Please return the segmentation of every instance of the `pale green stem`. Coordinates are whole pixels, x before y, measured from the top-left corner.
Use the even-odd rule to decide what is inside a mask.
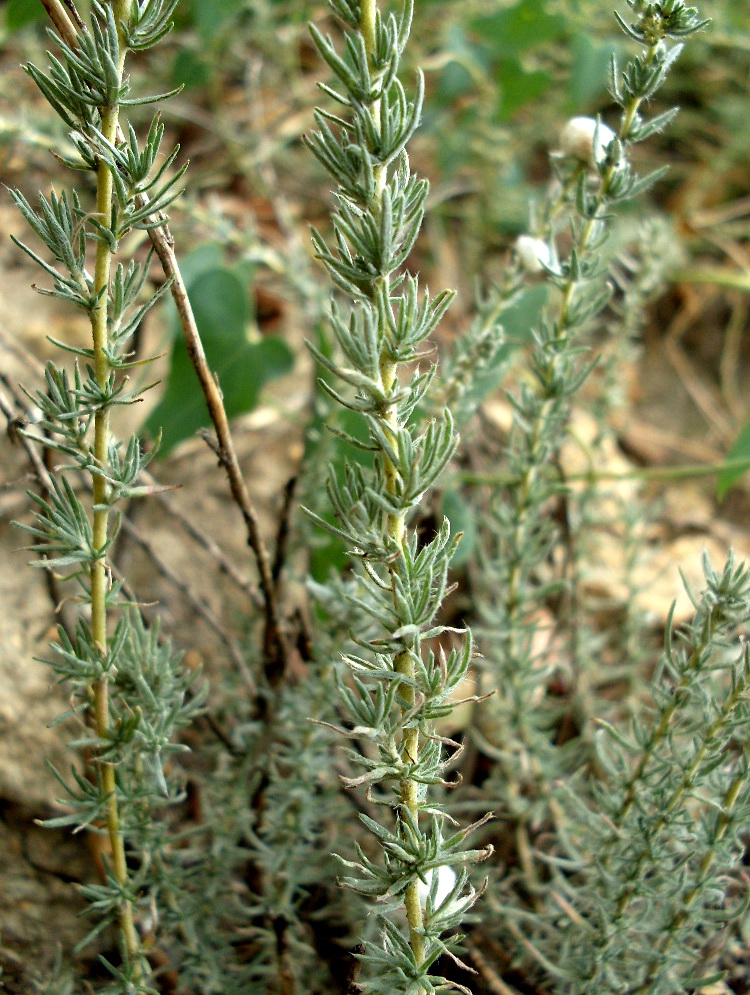
[[[689,915],[691,907],[703,889],[716,857],[716,849],[731,825],[733,810],[747,781],[747,772],[743,767],[734,779],[724,796],[716,830],[714,846],[704,854],[697,875],[696,883],[687,893],[680,903],[679,910],[675,912],[668,926],[662,932],[662,939],[652,957],[646,979],[633,995],[646,995],[651,992],[665,962],[666,955],[675,942],[679,930]]]
[[[94,289],[99,301],[91,313],[95,376],[100,387],[104,389],[110,372],[110,365],[105,351],[108,343],[108,294],[112,256],[108,245],[100,240],[96,245]],[[107,799],[106,821],[111,850],[112,872],[125,891],[128,883],[128,872],[116,793],[115,769],[108,763],[100,762],[100,774]],[[91,599],[91,631],[94,642],[105,660],[107,653],[107,617],[108,569],[105,552],[101,552],[90,569]],[[108,486],[103,474],[93,471],[92,476],[93,502],[93,546],[98,551],[103,551],[108,539]],[[140,945],[134,923],[131,902],[123,900],[118,915],[123,944],[136,977],[140,977]],[[92,686],[94,724],[98,738],[105,742],[110,738],[109,715],[108,676],[102,676]],[[107,224],[110,218],[113,193],[112,173],[101,161],[97,173],[96,211],[103,224]],[[105,467],[108,461],[109,413],[106,408],[95,414],[93,453],[98,466]],[[116,143],[119,107],[102,108],[101,132],[112,145]],[[113,7],[116,22],[126,21],[130,18],[131,0],[114,0]],[[118,76],[122,77],[126,49],[121,44]]]
[[[708,752],[709,748],[716,745],[716,740],[726,727],[728,718],[745,696],[748,685],[748,676],[746,670],[742,677],[734,686],[720,713],[703,733],[703,740],[692,761],[683,773],[681,780],[666,803],[661,810],[661,814],[649,828],[650,835],[652,842],[667,824],[669,817],[693,787],[695,778]],[[618,900],[613,922],[617,922],[623,915],[635,891],[641,871],[652,854],[652,846],[648,843],[643,848],[629,874],[630,881],[623,889]]]
[[[607,481],[613,482],[631,480],[666,482],[717,475],[729,471],[750,470],[750,458],[744,457],[713,464],[695,464],[673,467],[634,468],[627,471],[601,471],[593,469],[577,473],[565,474],[564,483],[584,482],[592,484]],[[488,473],[478,473],[468,471],[455,474],[462,483],[472,485],[509,486],[516,483],[516,479],[509,475]]]
[[[569,311],[576,284],[575,280],[569,278],[562,292],[562,298],[560,310],[560,317],[557,329],[558,338],[562,338],[568,325]],[[621,123],[618,137],[624,138],[629,134],[643,99],[642,97],[633,97],[625,109]],[[598,190],[596,194],[597,215],[605,200],[613,177],[616,171],[616,166],[610,165],[601,176]],[[588,246],[596,223],[595,219],[588,218],[581,231],[577,246],[580,255]],[[651,63],[656,54],[658,45],[654,44],[649,47],[647,55],[647,64]]]
[[[419,892],[419,882],[415,880],[405,892],[404,903],[409,928],[411,948],[418,966],[424,962],[425,952],[423,931],[424,921]],[[401,690],[405,713],[411,710],[415,703],[415,692],[413,684],[415,673],[413,660],[409,652],[403,652],[396,657],[394,664],[395,671],[404,676],[405,682]],[[370,62],[375,50],[375,31],[377,8],[376,0],[360,0],[360,28]],[[400,786],[401,803],[417,821],[419,812],[419,789],[416,781],[405,777]],[[386,533],[399,549],[403,549],[405,534],[405,513],[387,515],[384,528]],[[404,730],[401,753],[403,759],[410,763],[416,763],[419,756],[419,731],[417,727]],[[391,361],[384,349],[380,362],[380,374],[383,387],[386,393],[392,389],[398,378],[397,364]],[[384,453],[383,458],[386,492],[391,495],[397,494],[398,476],[396,468]],[[376,188],[376,210],[378,210],[387,178],[386,168],[379,166],[375,168]],[[386,428],[395,434],[401,427],[396,406],[390,404],[384,417]],[[380,122],[380,100],[372,105],[372,116],[377,126]],[[395,590],[395,573],[392,572],[392,581]],[[386,285],[386,301],[388,296]]]

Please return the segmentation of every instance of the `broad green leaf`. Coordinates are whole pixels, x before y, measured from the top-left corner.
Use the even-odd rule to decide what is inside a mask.
[[[226,268],[217,268],[200,273],[188,286],[188,292],[202,339],[209,367],[218,377],[227,414],[231,417],[250,411],[257,405],[262,388],[267,382],[288,372],[293,367],[293,354],[281,338],[269,336],[252,343],[246,334],[251,315],[250,301],[245,286],[236,274]],[[145,429],[155,436],[161,429],[163,454],[198,430],[211,424],[203,395],[201,391],[177,321],[166,389],[162,399],[146,421]]]
[[[187,90],[206,86],[210,78],[211,72],[207,64],[192,51],[182,48],[177,53],[173,63],[171,85],[175,87],[181,86]]]
[[[453,24],[446,29],[443,41],[446,56],[449,56],[439,74],[437,87],[432,98],[437,105],[443,107],[473,91],[476,87],[478,78],[492,71],[492,60],[485,49],[478,40],[468,35],[462,24]]]
[[[745,425],[728,453],[726,458],[727,462],[736,462],[740,465],[724,470],[719,477],[717,485],[717,496],[722,499],[734,483],[741,479],[750,467],[750,421]],[[747,466],[741,465],[743,460],[747,460]]]
[[[465,64],[456,60],[449,60],[440,73],[438,85],[434,97],[435,103],[439,106],[444,107],[472,92],[475,88],[475,82]]]
[[[209,271],[223,268],[224,254],[223,250],[220,246],[213,243],[204,243],[189,253],[179,262],[181,275],[185,286],[189,289],[200,274]],[[178,321],[176,308],[170,295],[165,300],[164,305],[167,324],[172,340],[181,334]]]
[[[567,101],[567,108],[571,114],[579,114],[598,101],[606,91],[606,82],[611,58],[616,46],[611,42],[600,43],[579,32],[571,39],[571,57]]]
[[[561,36],[565,28],[565,20],[561,15],[547,13],[545,0],[522,0],[514,6],[502,9],[490,16],[478,18],[470,22],[470,27],[483,42],[491,47],[496,57],[516,56]]]
[[[5,12],[5,21],[6,27],[9,32],[17,31],[33,21],[40,20],[46,16],[46,12],[40,0],[9,0]]]
[[[186,285],[191,285],[200,274],[208,271],[222,268],[224,256],[222,248],[218,245],[213,243],[204,243],[189,253],[185,258],[180,261],[180,270]]]
[[[224,26],[226,22],[246,6],[246,0],[192,0],[191,5],[193,24],[202,38],[207,41],[211,40]]]
[[[500,82],[500,120],[508,121],[518,109],[536,100],[548,91],[553,82],[552,78],[548,73],[541,71],[526,71],[518,60],[510,59],[503,60],[503,69]]]

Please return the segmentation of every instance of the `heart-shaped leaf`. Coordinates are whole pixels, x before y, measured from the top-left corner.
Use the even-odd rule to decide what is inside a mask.
[[[250,411],[257,405],[262,389],[267,382],[288,372],[293,367],[293,354],[284,341],[271,335],[251,342],[247,332],[251,316],[251,303],[243,281],[227,267],[216,267],[197,274],[188,286],[188,293],[203,343],[209,368],[218,378],[228,416],[233,417]],[[175,319],[175,336],[166,388],[163,397],[146,422],[145,429],[155,436],[161,429],[161,453],[165,453],[200,429],[211,424],[205,400],[202,393],[180,329]]]

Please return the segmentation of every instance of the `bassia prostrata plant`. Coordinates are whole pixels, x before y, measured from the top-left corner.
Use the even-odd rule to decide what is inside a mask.
[[[43,418],[27,432],[60,455],[31,533],[49,565],[78,585],[82,615],[76,632],[61,632],[51,666],[72,685],[74,713],[89,722],[81,739],[90,761],[90,780],[74,775],[66,814],[52,824],[88,827],[110,839],[105,883],[85,886],[101,929],[113,923],[121,935],[122,962],[111,964],[109,990],[238,993],[360,992],[507,991],[683,993],[718,977],[724,945],[742,912],[741,828],[747,814],[746,738],[747,664],[740,637],[747,623],[748,583],[744,567],[705,568],[706,586],[691,622],[670,628],[665,656],[651,680],[651,644],[635,626],[602,653],[576,594],[600,495],[595,467],[578,493],[560,457],[603,325],[633,327],[656,269],[618,280],[620,317],[612,311],[606,274],[623,270],[611,236],[618,204],[648,185],[632,172],[631,147],[669,123],[672,111],[649,119],[644,111],[679,54],[674,41],[702,26],[697,13],[680,3],[634,2],[622,28],[643,49],[611,82],[621,121],[573,117],[554,144],[553,183],[496,289],[491,289],[438,381],[429,344],[451,298],[421,289],[408,260],[423,220],[428,185],[412,175],[405,149],[421,115],[421,78],[408,94],[398,74],[412,19],[411,4],[386,17],[370,1],[330,0],[340,45],[313,28],[316,46],[336,77],[308,144],[337,185],[333,235],[314,234],[314,247],[338,290],[314,355],[330,399],[348,418],[332,426],[350,459],[336,462],[326,498],[337,516],[332,524],[317,494],[313,518],[348,548],[355,568],[342,579],[313,585],[318,615],[309,632],[291,625],[277,563],[260,565],[265,634],[247,653],[245,685],[261,692],[241,697],[229,678],[217,713],[224,740],[205,749],[200,821],[173,843],[158,810],[180,797],[174,767],[164,762],[179,728],[200,705],[156,629],[148,630],[108,557],[116,530],[115,503],[139,496],[146,457],[137,439],[117,447],[105,417],[114,405],[129,401],[127,339],[149,306],[147,260],[115,265],[125,231],[147,226],[177,190],[169,159],[159,159],[160,125],[154,122],[144,148],[112,126],[127,99],[121,61],[150,17],[155,41],[172,10],[155,2],[94,6],[92,27],[64,44],[47,77],[32,71],[70,129],[80,160],[67,157],[104,191],[94,207],[67,194],[17,202],[50,253],[36,256],[54,280],[52,291],[90,315],[99,338],[64,371],[49,367],[46,388],[32,397]],[[482,658],[476,658],[468,632],[447,628],[444,604],[455,537],[434,513],[457,446],[455,424],[468,427],[484,390],[482,374],[514,361],[500,326],[527,276],[551,285],[550,303],[532,343],[523,386],[512,395],[515,413],[501,489],[489,509],[477,504],[479,568]],[[449,816],[492,810],[499,818],[477,827],[484,849],[464,850],[466,833]],[[330,726],[350,740],[344,793],[337,790]],[[330,849],[343,857],[343,883],[359,895],[337,897]],[[485,900],[474,906],[488,863],[489,843],[499,844]],[[473,723],[455,722],[452,696],[473,704]],[[494,695],[483,705],[472,699],[474,671]],[[466,775],[466,793],[447,792],[454,765]],[[480,970],[476,980],[449,958],[455,953]],[[469,763],[446,734],[469,741]]]
[[[30,65],[25,68],[67,129],[72,150],[58,157],[67,166],[92,178],[93,202],[85,203],[77,192],[52,192],[31,203],[19,190],[10,193],[43,249],[18,243],[51,280],[51,287],[40,289],[87,314],[92,344],[82,347],[53,342],[75,358],[70,366],[47,365],[45,385],[32,394],[41,415],[27,436],[55,454],[46,495],[30,494],[35,505],[35,523],[20,526],[35,539],[36,563],[66,580],[80,609],[73,632],[61,627],[48,664],[66,687],[81,732],[73,744],[87,756],[87,772],[59,773],[69,814],[49,820],[49,825],[82,828],[103,836],[104,882],[83,886],[95,922],[87,941],[111,923],[119,933],[120,963],[106,965],[112,977],[108,992],[152,992],[152,968],[145,954],[159,921],[155,912],[169,887],[163,856],[168,834],[161,816],[182,797],[179,775],[168,776],[171,755],[184,748],[174,738],[200,708],[202,696],[157,627],[147,629],[123,579],[114,576],[108,554],[118,529],[118,506],[149,491],[140,478],[155,452],[146,453],[135,434],[123,443],[111,431],[111,415],[117,407],[135,403],[142,391],[132,380],[130,343],[142,319],[162,293],[146,293],[151,257],[139,260],[120,258],[121,241],[129,232],[163,223],[158,214],[178,195],[182,170],[172,170],[177,151],[161,154],[164,129],[156,115],[143,141],[121,119],[121,109],[159,99],[132,96],[125,64],[127,53],[149,50],[169,32],[175,1],[93,3],[89,25],[67,40],[58,37],[46,71]]]
[[[580,624],[581,604],[567,600],[578,578],[565,579],[558,550],[572,539],[562,535],[550,512],[557,502],[566,502],[566,529],[582,528],[575,509],[585,510],[592,492],[572,493],[560,460],[574,399],[592,368],[588,352],[592,330],[610,300],[608,238],[614,206],[638,193],[657,177],[637,178],[630,163],[631,147],[668,124],[677,108],[646,118],[642,109],[661,86],[682,47],[681,40],[706,26],[693,7],[633,1],[631,22],[617,18],[626,35],[641,44],[641,51],[620,70],[613,58],[609,91],[623,112],[616,132],[599,119],[575,117],[562,130],[554,159],[555,178],[532,233],[518,238],[518,265],[548,278],[557,291],[530,348],[532,380],[516,393],[503,493],[495,498],[492,523],[495,557],[485,557],[482,637],[488,648],[485,674],[497,693],[479,713],[478,744],[498,764],[485,785],[515,835],[517,869],[489,894],[499,932],[515,946],[515,962],[530,964],[555,992],[633,992],[664,995],[703,987],[722,977],[716,960],[743,908],[732,896],[742,850],[739,830],[747,811],[747,761],[741,735],[747,708],[747,656],[737,635],[747,624],[747,577],[731,558],[722,571],[705,562],[706,591],[695,602],[696,616],[676,637],[669,626],[666,654],[649,687],[647,707],[630,701],[638,716],[629,732],[622,711],[609,723],[591,713],[606,706],[606,695],[581,695],[579,681],[611,683],[616,674],[596,665],[596,647],[587,655],[595,673],[581,675],[579,649],[571,635]],[[631,669],[644,661],[642,652],[618,668],[644,696],[642,678]],[[565,255],[560,248],[572,234],[572,246]]]
[[[667,126],[677,112],[676,107],[645,118],[644,105],[659,91],[681,50],[681,39],[705,26],[694,9],[678,3],[633,2],[633,24],[616,15],[621,28],[642,47],[621,69],[612,58],[610,92],[622,112],[616,132],[599,119],[574,116],[562,129],[551,159],[554,176],[545,199],[536,210],[532,232],[516,240],[514,271],[544,275],[553,288],[553,298],[534,333],[528,358],[529,374],[512,397],[513,418],[503,471],[503,486],[492,499],[489,529],[482,553],[479,602],[487,637],[483,669],[496,693],[480,715],[481,746],[496,760],[496,789],[506,811],[523,824],[549,803],[548,783],[556,777],[566,752],[554,747],[555,729],[560,726],[559,702],[538,692],[555,678],[560,638],[550,627],[539,627],[549,600],[562,594],[564,577],[549,561],[565,539],[549,508],[567,492],[559,459],[566,438],[573,402],[596,362],[590,349],[592,331],[610,301],[608,241],[615,208],[650,186],[662,172],[639,178],[631,164],[632,147]]]
[[[364,771],[346,781],[353,790],[364,786],[379,818],[364,813],[359,817],[381,846],[380,858],[373,859],[358,846],[358,860],[347,860],[344,884],[378,902],[382,943],[368,942],[361,957],[367,964],[369,989],[381,992],[430,992],[451,984],[435,973],[435,961],[456,943],[451,936],[477,897],[464,869],[487,852],[464,850],[466,830],[450,826],[437,793],[444,782],[448,751],[456,748],[436,732],[436,720],[451,711],[450,697],[467,673],[473,652],[468,632],[452,647],[435,643],[451,635],[436,619],[447,588],[447,572],[457,540],[445,519],[432,535],[420,536],[413,522],[426,494],[445,471],[458,442],[450,409],[424,425],[418,408],[437,375],[425,345],[451,301],[451,292],[421,293],[417,277],[404,269],[422,223],[429,184],[412,173],[405,147],[419,123],[424,90],[420,74],[411,98],[397,75],[411,27],[413,4],[408,0],[398,14],[382,14],[373,0],[335,0],[329,5],[344,33],[342,55],[329,37],[312,27],[315,44],[336,78],[336,87],[321,86],[337,109],[316,111],[318,130],[307,142],[337,184],[332,238],[313,232],[314,249],[347,301],[331,303],[330,323],[340,354],[331,359],[313,345],[315,359],[344,386],[323,385],[337,402],[360,415],[366,431],[350,443],[371,456],[372,470],[353,458],[327,482],[336,525],[316,520],[344,541],[355,560],[359,592],[351,595],[355,606],[377,623],[377,632],[355,639],[360,649],[343,657],[350,676],[341,676],[340,691],[349,724],[346,733],[362,748],[349,750],[350,760]]]

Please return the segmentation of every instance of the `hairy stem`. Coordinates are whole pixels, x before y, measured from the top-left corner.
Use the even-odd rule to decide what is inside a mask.
[[[105,550],[108,539],[108,484],[103,474],[94,470],[92,474],[93,502],[93,545],[98,554],[90,569],[91,631],[95,643],[105,661],[107,654],[107,614],[108,570]],[[102,240],[97,242],[95,264],[94,289],[98,302],[91,315],[95,375],[99,387],[104,391],[111,370],[106,351],[108,343],[108,295],[112,258],[110,246]],[[125,894],[128,888],[128,873],[116,791],[115,768],[105,761],[99,761],[102,786],[107,797],[106,818],[108,835],[112,853],[112,871]],[[123,897],[118,914],[119,924],[125,952],[137,979],[140,975],[139,960],[139,942],[133,919],[132,902]],[[109,715],[108,674],[104,674],[94,682],[92,689],[94,724],[99,741],[105,742],[110,738]],[[96,211],[103,224],[107,224],[111,213],[113,190],[112,174],[106,164],[101,161],[97,172]],[[109,427],[109,409],[105,407],[95,413],[93,454],[98,467],[105,467],[108,461]],[[118,105],[102,109],[101,132],[114,145],[118,128]],[[114,0],[113,11],[117,25],[130,18],[131,0]],[[122,79],[126,46],[120,45],[118,79]]]
[[[213,446],[220,464],[226,472],[233,500],[240,510],[247,530],[247,540],[256,561],[261,592],[265,607],[264,646],[267,676],[272,686],[276,685],[284,671],[288,649],[276,584],[272,578],[271,560],[260,530],[259,521],[239,464],[220,388],[208,364],[200,335],[176,256],[172,237],[163,214],[150,216],[149,222],[159,222],[149,226],[147,232],[166,277],[170,282],[170,292],[175,304],[191,362],[196,373],[219,444]],[[59,0],[41,0],[60,38],[73,49],[77,44],[76,24],[80,29],[83,23],[72,1],[68,0],[65,5]],[[251,691],[255,690],[246,668],[241,668],[241,675]],[[140,207],[147,202],[146,194],[140,194],[137,200]],[[114,135],[119,139],[122,134],[115,119]]]
[[[411,947],[417,964],[421,966],[425,959],[424,920],[419,891],[419,883],[416,879],[408,887],[404,897],[404,903],[409,929]],[[405,713],[413,709],[415,702],[414,680],[415,676],[414,662],[410,652],[406,651],[399,654],[394,661],[394,669],[406,679],[400,690]],[[360,28],[369,60],[372,65],[375,49],[377,5],[375,0],[360,0]],[[398,381],[398,368],[389,355],[385,345],[380,358],[380,375],[385,395],[391,394]],[[405,777],[400,786],[401,805],[417,820],[419,811],[419,791],[417,782]],[[391,541],[402,551],[405,537],[405,513],[385,515],[384,530]],[[418,761],[420,745],[418,726],[404,730],[401,748],[402,758],[412,765]],[[387,493],[395,497],[398,489],[398,471],[384,452],[383,465]],[[396,404],[389,404],[383,417],[386,429],[393,443],[401,427]],[[376,193],[375,214],[379,214],[382,203],[382,193],[387,177],[385,165],[375,166]],[[372,104],[371,113],[377,128],[380,124],[381,108],[379,100]],[[397,563],[390,567],[392,585],[395,599]],[[389,278],[384,276],[384,298],[389,301]],[[384,333],[383,340],[388,341]]]

